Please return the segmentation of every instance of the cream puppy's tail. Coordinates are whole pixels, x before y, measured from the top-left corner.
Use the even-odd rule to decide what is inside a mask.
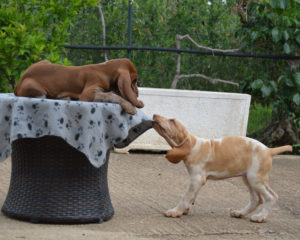
[[[287,145],[283,146],[275,148],[269,148],[272,156],[274,156],[286,151],[288,151],[292,152],[293,150],[292,146],[290,145]]]

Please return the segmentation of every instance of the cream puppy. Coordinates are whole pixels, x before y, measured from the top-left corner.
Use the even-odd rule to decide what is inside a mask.
[[[292,151],[292,147],[288,145],[276,148],[269,148],[256,140],[249,138],[236,136],[217,139],[207,139],[196,137],[190,134],[182,124],[175,119],[168,119],[158,115],[153,115],[153,127],[168,143],[173,148],[167,153],[166,157],[170,162],[177,163],[183,160],[190,176],[190,183],[183,197],[176,207],[165,212],[165,216],[170,217],[179,217],[184,214],[188,214],[190,207],[194,204],[196,196],[198,192],[208,179],[219,180],[227,178],[241,176],[249,190],[250,196],[250,200],[247,206],[240,210],[234,210],[229,214],[233,217],[241,218],[252,212],[262,203],[262,208],[258,213],[251,216],[251,221],[260,223],[265,221],[272,206],[278,199],[278,195],[269,187],[269,178],[268,174],[272,166],[272,157],[280,153],[287,151]]]

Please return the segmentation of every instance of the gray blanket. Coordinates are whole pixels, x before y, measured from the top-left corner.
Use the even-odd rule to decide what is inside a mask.
[[[72,101],[44,99],[17,97],[13,94],[0,94],[0,161],[2,161],[11,155],[11,144],[14,140],[22,138],[38,138],[47,135],[57,136],[62,138],[69,144],[86,155],[93,166],[99,167],[104,163],[107,152],[114,146],[121,148],[126,146],[147,130],[152,127],[152,120],[139,109],[135,115],[130,115],[124,112],[119,104]]]

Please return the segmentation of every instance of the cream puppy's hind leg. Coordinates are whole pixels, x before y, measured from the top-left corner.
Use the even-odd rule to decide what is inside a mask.
[[[271,208],[276,202],[278,198],[277,194],[269,187],[268,182],[268,178],[269,180],[268,174],[271,168],[272,160],[273,159],[269,157],[265,157],[260,159],[260,164],[258,168],[256,168],[256,171],[252,171],[252,173],[248,173],[248,180],[251,187],[263,197],[264,201],[264,202],[260,211],[256,214],[252,216],[251,216],[250,220],[254,222],[264,222],[268,215]]]
[[[262,208],[260,212],[252,216],[250,220],[254,222],[264,222],[267,217],[272,206],[276,203],[277,199],[277,194],[275,195],[271,194],[274,193],[273,190],[269,190],[270,188],[264,185],[259,185],[257,186],[256,187],[257,191],[262,195],[264,199],[264,204],[263,202]]]
[[[206,180],[206,178],[205,177],[200,175],[201,174],[191,174],[190,177],[190,182],[188,188],[183,197],[175,208],[166,211],[164,214],[167,217],[173,217],[173,218],[182,216],[184,214],[188,214],[191,205],[193,205],[197,195],[201,187],[205,184]]]
[[[277,201],[279,197],[278,196],[269,186],[270,185],[266,185],[267,190],[272,194],[275,199],[275,201]]]
[[[250,199],[248,204],[244,209],[240,210],[233,210],[230,212],[230,216],[232,217],[241,218],[252,212],[256,210],[256,209],[263,201],[262,197],[253,189],[249,183],[246,175],[244,175],[243,178],[243,180],[245,184],[248,188],[250,196]]]

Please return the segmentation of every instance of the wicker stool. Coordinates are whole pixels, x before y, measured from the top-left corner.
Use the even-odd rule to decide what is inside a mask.
[[[107,154],[107,158],[106,163],[99,168],[93,167],[85,156],[85,155],[73,148],[62,139],[54,136],[48,136],[37,139],[27,138],[17,140],[12,143],[12,170],[9,190],[6,199],[2,208],[2,212],[7,215],[14,218],[35,222],[60,223],[81,223],[102,222],[108,220],[113,216],[114,212],[109,193],[107,179],[107,172],[109,152]]]

